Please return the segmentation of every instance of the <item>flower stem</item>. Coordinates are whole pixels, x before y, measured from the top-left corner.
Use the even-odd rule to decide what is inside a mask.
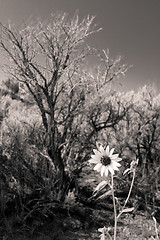
[[[117,219],[120,217],[128,201],[131,194],[131,193],[133,186],[135,178],[135,171],[133,171],[133,175],[132,180],[128,194],[128,195],[122,208],[120,213],[118,214]]]
[[[160,239],[158,235],[157,222],[154,216],[153,218],[155,226],[156,238],[158,240]]]
[[[116,206],[114,192],[114,187],[113,178],[113,174],[111,174],[111,183],[112,197],[113,201],[114,213],[114,240],[116,240],[117,225],[117,219]]]

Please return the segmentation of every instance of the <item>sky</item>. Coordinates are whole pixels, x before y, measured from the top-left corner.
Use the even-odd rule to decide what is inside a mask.
[[[71,18],[77,9],[81,18],[82,18],[88,15],[95,16],[95,22],[98,27],[102,27],[102,31],[99,32],[90,39],[90,45],[97,48],[100,50],[110,50],[110,54],[113,58],[120,54],[123,58],[123,62],[133,66],[128,71],[126,77],[122,80],[122,90],[126,91],[133,90],[138,91],[136,90],[146,84],[154,84],[159,94],[160,91],[160,12],[160,0],[0,0],[0,22],[5,23],[9,20],[19,25],[23,21],[29,17],[46,19],[52,12],[54,13],[58,11],[67,12]],[[3,56],[0,51],[1,56],[0,61],[1,65],[3,62]],[[4,75],[0,71],[1,77]]]

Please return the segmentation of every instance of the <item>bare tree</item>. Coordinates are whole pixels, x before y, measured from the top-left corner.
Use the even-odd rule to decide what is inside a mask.
[[[10,62],[7,68],[12,77],[17,80],[25,91],[30,93],[40,112],[45,133],[44,146],[48,155],[52,160],[57,171],[60,188],[64,188],[66,173],[65,169],[68,163],[68,159],[78,159],[80,155],[83,156],[84,148],[96,133],[107,127],[111,127],[118,123],[123,117],[126,111],[119,101],[111,102],[114,99],[106,100],[108,96],[105,96],[106,86],[121,74],[125,74],[127,67],[120,64],[121,58],[114,60],[110,59],[108,53],[99,54],[102,66],[96,69],[96,73],[88,73],[84,64],[86,57],[93,52],[87,44],[86,39],[92,34],[100,30],[93,26],[94,17],[87,17],[80,21],[77,13],[70,21],[65,14],[59,14],[57,15],[52,15],[48,22],[43,22],[38,19],[38,22],[25,24],[19,29],[9,25],[5,26],[1,23],[1,37],[0,46],[9,56]],[[81,150],[81,154],[76,152],[77,145]],[[87,131],[84,130],[87,125]]]

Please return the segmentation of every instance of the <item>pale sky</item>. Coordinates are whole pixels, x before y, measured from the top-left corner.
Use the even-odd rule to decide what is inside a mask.
[[[81,18],[89,14],[95,16],[95,22],[98,26],[103,28],[103,30],[92,37],[91,41],[91,45],[101,50],[103,49],[107,50],[109,48],[112,58],[120,54],[123,58],[123,62],[134,66],[128,71],[123,83],[124,90],[130,90],[132,89],[137,90],[139,87],[149,83],[154,83],[160,93],[160,62],[159,58],[160,54],[160,0],[0,0],[0,20],[2,23],[6,23],[8,19],[17,24],[19,24],[28,17],[38,17],[47,18],[51,12],[61,11],[66,12],[72,17],[77,9]],[[0,64],[3,62],[3,57],[1,52]]]

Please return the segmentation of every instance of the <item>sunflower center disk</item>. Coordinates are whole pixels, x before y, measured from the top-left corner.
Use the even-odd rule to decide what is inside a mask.
[[[111,161],[110,157],[106,156],[102,156],[100,162],[103,164],[101,165],[108,166],[111,162]]]

